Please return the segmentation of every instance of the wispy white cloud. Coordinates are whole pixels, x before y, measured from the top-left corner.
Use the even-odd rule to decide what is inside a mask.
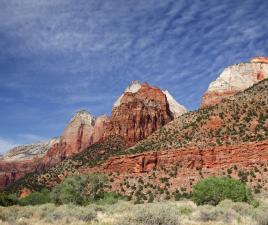
[[[105,0],[101,1],[29,0],[24,1],[16,0],[2,0],[0,14],[0,102],[4,104],[0,111],[0,121],[1,125],[0,136],[7,132],[16,139],[16,133],[37,133],[41,136],[47,137],[57,135],[77,108],[87,108],[95,114],[109,113],[114,100],[118,97],[131,80],[147,81],[152,84],[169,90],[179,102],[191,109],[198,108],[202,95],[211,81],[215,79],[224,68],[230,64],[246,61],[254,55],[265,55],[268,51],[268,16],[267,12],[268,1],[262,0],[225,1],[209,0],[167,0],[163,1],[155,0]],[[26,131],[25,126],[32,128]]]

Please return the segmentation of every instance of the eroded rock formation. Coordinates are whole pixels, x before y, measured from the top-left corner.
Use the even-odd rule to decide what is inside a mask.
[[[76,154],[84,150],[92,144],[100,140],[109,122],[109,118],[106,116],[101,116],[96,119],[89,113],[85,109],[75,114],[68,125],[65,129],[61,137],[44,142],[16,147],[0,158],[0,190],[26,174],[34,171],[39,172],[43,171],[56,164],[66,158]]]
[[[106,136],[113,134],[120,135],[131,145],[147,137],[155,131],[173,119],[173,115],[170,110],[166,95],[158,88],[149,86],[147,83],[141,84],[134,82],[126,89],[123,95],[119,97],[119,98],[114,105],[112,112],[111,120]]]
[[[60,137],[58,142],[53,145],[48,151],[44,157],[42,163],[45,167],[49,167],[58,163],[66,158],[70,157],[78,153],[83,151],[91,145],[97,142],[102,138],[103,134],[107,127],[109,123],[109,117],[105,116],[101,116],[97,118],[93,117],[89,112],[84,110],[77,112],[68,125],[65,129],[62,136]]]
[[[208,107],[214,105],[218,103],[223,99],[231,96],[250,87],[254,84],[268,77],[268,59],[264,57],[257,57],[252,59],[250,63],[242,63],[230,66],[225,69],[216,80],[211,83],[208,88],[203,97],[201,107],[203,108]]]
[[[119,135],[125,139],[129,145],[132,145],[148,136],[153,132],[173,119],[188,111],[174,99],[167,91],[163,91],[158,88],[152,87],[145,83],[144,84],[134,81],[119,98],[114,105],[111,119],[107,116],[101,116],[96,119],[88,112],[84,110],[78,112],[71,120],[60,137],[47,142],[18,147],[7,153],[4,157],[0,158],[0,189],[28,173],[35,171],[43,171],[60,162],[66,158],[70,157],[83,151],[91,145],[102,140],[111,135]],[[12,178],[12,170],[15,175]]]

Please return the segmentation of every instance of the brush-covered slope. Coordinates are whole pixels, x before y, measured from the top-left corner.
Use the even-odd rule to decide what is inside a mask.
[[[110,157],[118,154],[126,149],[127,149],[128,143],[121,137],[117,135],[111,135],[104,140],[98,143],[94,144],[89,147],[84,151],[70,158],[66,159],[44,172],[40,173],[34,173],[28,174],[24,177],[18,180],[7,188],[7,191],[12,191],[10,192],[18,191],[26,187],[33,191],[41,190],[44,187],[51,187],[55,185],[63,180],[65,176],[78,173],[78,169],[83,166],[86,167],[93,167],[99,165]]]
[[[147,138],[128,150],[130,153],[141,152],[151,150],[169,149],[171,148],[176,149],[184,147],[193,147],[204,148],[212,146],[229,145],[242,144],[240,143],[249,142],[260,141],[268,138],[268,78],[256,84],[243,92],[236,95],[231,98],[223,100],[222,102],[209,108],[199,110],[185,114],[163,127]]]

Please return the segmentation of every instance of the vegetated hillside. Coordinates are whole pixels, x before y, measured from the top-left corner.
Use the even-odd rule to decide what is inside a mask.
[[[201,149],[213,146],[232,145],[241,144],[247,142],[255,142],[267,139],[268,137],[268,79],[262,81],[241,93],[229,98],[214,106],[206,109],[200,109],[196,111],[187,113],[176,119],[160,129],[147,138],[128,150],[128,153],[134,153],[152,150],[178,149],[184,147],[197,147]]]
[[[118,136],[110,136],[102,142],[93,145],[83,152],[72,158],[67,159],[42,174],[32,174],[20,180],[8,188],[11,190],[18,190],[22,187],[28,187],[33,190],[37,190],[44,186],[50,187],[61,181],[67,175],[78,173],[79,168],[90,168],[101,164],[111,156],[123,155],[153,150],[155,151],[160,150],[177,149],[191,147],[196,147],[201,150],[215,146],[223,146],[234,145],[252,142],[256,142],[267,139],[268,135],[268,80],[266,79],[243,92],[229,99],[224,100],[219,104],[209,108],[199,110],[185,114],[161,128],[146,139],[140,142],[132,148],[128,149],[126,143]],[[184,172],[179,166],[175,169],[180,171],[170,180],[168,188],[175,188],[180,180],[179,177],[185,177]],[[192,177],[190,186],[204,175],[196,168],[193,169],[197,171],[188,170]],[[120,180],[113,186],[116,190],[124,180],[129,178],[113,174],[113,180]],[[159,179],[167,175],[168,171],[164,170],[154,175],[155,179]],[[220,174],[226,174],[225,167]],[[154,183],[159,181],[151,180]],[[141,175],[145,178],[145,173]],[[148,179],[151,177],[149,172]],[[213,170],[207,173],[213,172]]]

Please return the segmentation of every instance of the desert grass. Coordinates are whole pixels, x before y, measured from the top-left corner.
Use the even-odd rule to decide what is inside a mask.
[[[215,207],[207,205],[199,206],[188,200],[182,201],[171,201],[151,203],[133,205],[133,203],[125,201],[120,201],[112,205],[100,205],[94,204],[86,206],[68,205],[57,206],[53,204],[47,204],[36,206],[22,206],[0,207],[0,225],[45,225],[52,224],[63,225],[67,224],[74,225],[223,225],[227,224],[236,225],[268,225],[268,201],[264,199],[257,208],[245,203],[241,203],[233,202],[229,200],[225,200]]]

